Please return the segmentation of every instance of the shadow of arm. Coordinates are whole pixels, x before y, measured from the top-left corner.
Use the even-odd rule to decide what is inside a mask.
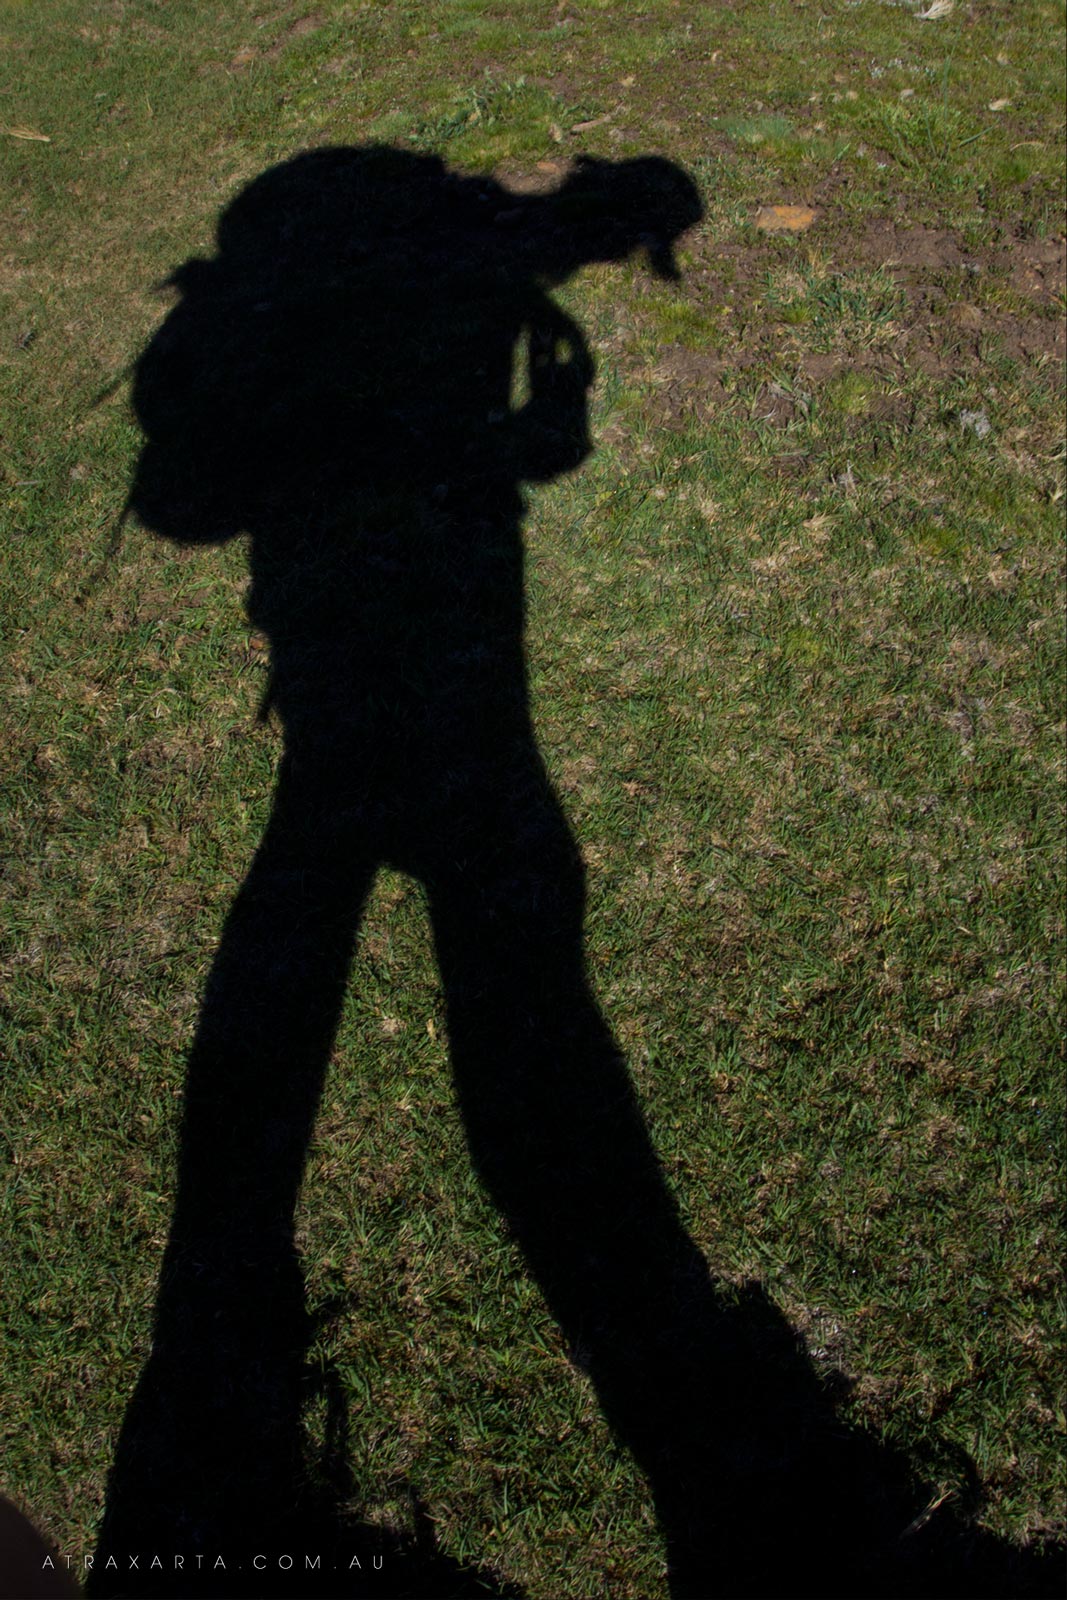
[[[527,326],[529,399],[513,416],[511,426],[518,478],[541,483],[576,468],[592,452],[588,413],[588,397],[595,371],[592,355],[577,324],[544,297],[537,304]]]

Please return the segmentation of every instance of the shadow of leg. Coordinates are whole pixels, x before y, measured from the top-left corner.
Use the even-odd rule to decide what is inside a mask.
[[[373,876],[372,861],[340,849],[335,830],[324,825],[322,787],[313,796],[284,769],[272,820],[245,883],[231,909],[211,972],[187,1072],[175,1212],[160,1280],[150,1356],[122,1426],[98,1553],[97,1571],[112,1553],[150,1548],[197,1551],[275,1548],[301,1512],[301,1410],[304,1360],[310,1334],[292,1222],[310,1134],[333,1041],[361,907]]]
[[[518,1240],[579,1365],[593,1382],[606,1418],[650,1482],[676,1595],[874,1593],[850,1587],[875,1550],[903,1529],[918,1508],[904,1467],[874,1460],[867,1440],[842,1427],[797,1338],[759,1290],[738,1294],[713,1282],[702,1255],[686,1231],[657,1159],[622,1058],[586,984],[581,951],[582,873],[577,851],[555,807],[544,800],[539,825],[514,826],[515,849],[502,846],[503,829],[486,833],[490,866],[443,875],[430,886],[435,935],[445,987],[457,1088],[471,1152],[481,1179]]]

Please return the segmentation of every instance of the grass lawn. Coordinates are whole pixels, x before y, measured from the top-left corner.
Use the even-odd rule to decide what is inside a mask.
[[[231,0],[5,0],[0,6],[0,699],[5,1339],[0,1482],[79,1566],[95,1548],[122,1422],[145,1362],[179,1176],[184,1075],[220,933],[272,812],[286,710],[258,715],[284,648],[248,596],[266,592],[254,533],[195,544],[123,515],[145,440],[130,395],[135,363],[180,298],[165,281],[188,259],[214,255],[219,217],[261,173],[307,149],[385,145],[503,185],[532,216],[591,157],[608,164],[656,154],[689,174],[704,214],[677,242],[677,281],[655,274],[636,232],[624,259],[594,259],[548,289],[594,358],[589,453],[524,489],[525,668],[536,744],[586,867],[584,963],[594,1000],[626,1064],[685,1236],[707,1260],[721,1371],[692,1414],[730,1388],[731,1339],[777,1399],[737,1401],[760,1438],[796,1400],[905,1475],[919,1499],[912,1540],[941,1526],[936,1582],[916,1567],[909,1594],[952,1593],[951,1552],[997,1552],[1023,1593],[1055,1593],[1039,1555],[1062,1541],[1063,787],[1064,6],[1039,0],[646,0],[631,7],[600,0]],[[427,875],[394,860],[370,884],[307,1157],[295,1224],[309,1332],[301,1348],[302,1469],[392,1561],[389,1593],[666,1596],[663,1499],[651,1496],[598,1354],[585,1358],[561,1290],[486,1172],[517,1155],[494,1124],[476,1133],[460,1067],[462,1006],[441,988]],[[401,327],[395,373],[384,334],[375,345],[379,393],[419,392],[419,335]],[[232,394],[208,418],[224,447],[265,398],[230,369]],[[782,1514],[770,1490],[744,1527],[773,1544]],[[458,318],[444,277],[427,323],[450,337]],[[722,1593],[741,1592],[747,1557],[732,1552]],[[802,207],[802,228],[775,227],[779,206]],[[442,586],[464,575],[437,552]],[[309,249],[305,282],[328,283]]]

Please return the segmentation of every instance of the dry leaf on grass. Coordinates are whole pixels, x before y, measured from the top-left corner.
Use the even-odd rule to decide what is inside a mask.
[[[51,137],[40,132],[20,126],[7,128],[3,131],[12,137],[24,140],[43,142],[51,142]]]
[[[777,204],[759,207],[754,223],[759,230],[768,232],[787,231],[799,232],[807,229],[816,221],[817,214],[815,210],[807,206],[791,204]]]
[[[954,10],[954,0],[934,0],[927,11],[918,14],[920,20],[937,20],[947,16]]]

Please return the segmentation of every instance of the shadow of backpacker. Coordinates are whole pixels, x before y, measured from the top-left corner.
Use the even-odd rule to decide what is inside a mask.
[[[714,1283],[664,1181],[619,1051],[588,989],[582,955],[582,861],[535,746],[526,685],[521,484],[562,475],[587,457],[591,359],[581,332],[549,295],[584,264],[645,252],[657,272],[674,276],[672,241],[701,215],[694,185],[665,159],[579,164],[554,192],[519,197],[491,181],[452,174],[435,158],[376,148],[316,150],[264,173],[224,211],[214,259],[190,261],[173,276],[181,298],[137,363],[133,402],[146,439],[128,504],[150,530],[186,545],[250,535],[250,619],[271,639],[271,703],[286,739],[269,828],[225,924],[188,1065],[176,1206],[157,1301],[152,1349],[121,1431],[91,1588],[95,1594],[313,1592],[436,1595],[514,1592],[442,1555],[417,1504],[415,1537],[390,1542],[349,1514],[343,1398],[335,1394],[326,1459],[310,1464],[301,1427],[309,1327],[292,1218],[363,907],[377,868],[387,863],[425,886],[444,991],[457,1094],[473,1165],[522,1252],[610,1424],[649,1481],[676,1595],[1037,1594],[1043,1570],[943,1511],[921,1523],[927,1496],[900,1459],[839,1420],[800,1343],[760,1290],[733,1293]],[[279,1570],[280,1554],[318,1551],[318,1572]]]

